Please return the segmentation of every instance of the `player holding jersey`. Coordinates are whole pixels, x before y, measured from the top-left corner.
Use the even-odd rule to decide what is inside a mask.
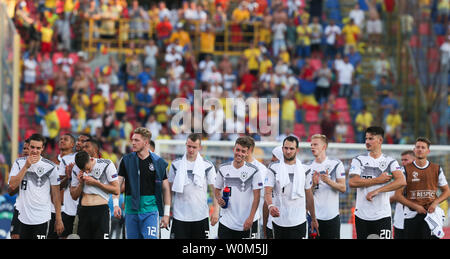
[[[19,214],[18,218],[21,223],[20,239],[45,239],[47,236],[48,222],[51,217],[51,203],[54,202],[56,216],[55,225],[55,229],[58,234],[62,233],[64,228],[61,216],[61,204],[59,190],[60,189],[59,182],[58,167],[52,162],[42,157],[41,154],[44,149],[45,143],[45,138],[39,134],[34,134],[30,137],[29,152],[29,156],[18,158],[13,165],[11,171],[10,188],[13,190],[20,187],[18,199],[18,208]]]
[[[406,185],[406,182],[398,162],[393,158],[382,153],[381,147],[383,142],[384,132],[383,128],[377,126],[373,126],[366,129],[365,133],[366,139],[366,148],[369,153],[364,155],[360,155],[352,159],[351,166],[349,173],[349,186],[352,188],[357,188],[355,215],[355,226],[358,239],[366,239],[369,235],[374,234],[378,235],[382,239],[392,239],[391,210],[389,192],[400,188]]]
[[[263,180],[257,167],[245,161],[249,151],[251,144],[246,137],[239,137],[236,141],[233,151],[234,155],[233,161],[221,165],[218,170],[215,185],[215,197],[222,208],[226,204],[222,196],[222,191],[226,186],[231,190],[228,202],[228,207],[221,210],[221,217],[219,221],[218,235],[219,239],[240,239],[254,237],[253,233],[257,233],[257,224],[259,217],[257,210],[260,200],[260,192],[263,187]]]
[[[216,175],[215,167],[211,162],[203,158],[199,152],[201,148],[201,134],[192,133],[188,137],[186,143],[186,152],[182,158],[177,159],[172,162],[168,175],[168,179],[173,195],[173,218],[170,239],[207,239],[209,236],[209,222],[208,189],[208,185],[213,191]],[[212,227],[218,222],[219,212],[219,206],[214,198],[214,211],[211,220]]]
[[[75,165],[73,171],[71,187],[70,191],[73,199],[76,200],[82,195],[81,204],[79,211],[78,235],[83,239],[108,239],[110,223],[110,212],[108,204],[109,197],[109,193],[119,195],[119,186],[116,168],[111,160],[91,158],[86,151],[79,151],[75,157]]]
[[[340,234],[339,200],[339,192],[345,193],[346,189],[345,176],[345,169],[343,163],[337,159],[332,159],[327,156],[326,151],[328,145],[328,141],[325,135],[316,134],[311,137],[311,151],[315,159],[311,162],[310,167],[311,173],[312,173],[314,201],[316,217],[317,217],[319,225],[319,229],[318,233],[319,239],[340,239]]]

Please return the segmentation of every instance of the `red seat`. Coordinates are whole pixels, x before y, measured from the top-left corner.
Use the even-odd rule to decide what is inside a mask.
[[[309,127],[309,136],[311,136],[317,134],[321,134],[322,130],[321,131],[321,126],[318,124],[311,124]]]
[[[315,110],[307,110],[305,114],[305,121],[309,123],[317,123],[319,121],[318,112]]]
[[[306,133],[305,128],[303,124],[298,123],[294,125],[294,130],[293,134],[297,136],[300,140],[302,137],[306,137]]]
[[[334,108],[337,110],[348,110],[348,104],[346,98],[336,98],[334,105]]]
[[[355,135],[353,127],[350,123],[347,128],[348,128],[347,134],[346,137],[346,143],[355,143]]]
[[[343,119],[345,123],[350,124],[352,121],[350,114],[348,111],[340,111],[338,115],[338,118],[342,118]]]
[[[35,91],[31,90],[29,90],[24,92],[24,103],[31,104],[31,103],[35,103],[36,98],[36,94]]]
[[[444,43],[445,43],[446,39],[446,37],[441,35],[440,35],[436,37],[436,42],[439,47]]]

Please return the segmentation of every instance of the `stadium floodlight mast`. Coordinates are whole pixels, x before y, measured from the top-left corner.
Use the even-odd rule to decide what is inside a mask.
[[[252,97],[246,98],[225,98],[225,108],[219,98],[210,97],[203,98],[203,92],[195,89],[193,102],[186,98],[177,98],[172,101],[171,106],[171,111],[177,111],[170,121],[171,129],[177,134],[199,133],[206,132],[207,134],[224,133],[232,134],[241,133],[258,134],[276,138],[279,134],[279,98],[256,98]],[[245,128],[245,114],[248,110],[249,126]],[[208,111],[207,115],[203,119],[203,111]],[[224,120],[225,122],[225,131],[224,128]]]

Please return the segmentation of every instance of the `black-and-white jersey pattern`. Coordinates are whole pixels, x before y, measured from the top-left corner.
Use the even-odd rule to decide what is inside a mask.
[[[271,162],[268,167],[268,168],[274,175],[276,179],[277,172],[275,172],[279,169],[280,163],[279,159],[278,161]],[[311,172],[310,165],[311,164],[303,164],[303,165],[305,168],[305,176],[306,176]],[[294,172],[289,172],[288,175],[291,183],[293,183],[294,179]]]
[[[58,166],[48,159],[42,158],[41,161],[43,163],[37,163],[28,169],[22,181],[29,181],[34,185],[37,187],[41,187],[45,185],[49,180],[50,182],[50,175],[57,167]],[[25,160],[26,162],[26,157]]]
[[[361,169],[361,177],[366,178],[375,178],[379,176],[384,172],[392,173],[394,171],[392,170],[391,169],[391,165],[396,162],[396,160],[384,154],[382,154],[382,158],[378,164],[373,164],[373,159],[369,159],[371,158],[366,154],[362,155],[360,155],[354,158],[355,160],[359,162]]]
[[[229,173],[225,173],[225,174],[222,172],[228,172],[227,167],[233,167],[232,162],[228,162],[221,165],[220,165],[219,169],[219,173],[220,173],[224,180],[224,186],[232,187],[232,189],[235,188],[241,191],[241,192],[245,192],[250,188],[252,188],[252,183],[253,177],[258,170],[258,168],[252,164],[250,163],[245,162],[244,167],[242,171],[239,176],[234,176]]]

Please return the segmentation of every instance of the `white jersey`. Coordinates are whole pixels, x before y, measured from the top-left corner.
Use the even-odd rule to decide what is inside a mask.
[[[201,187],[195,184],[194,183],[194,177],[193,170],[195,162],[187,161],[187,166],[186,166],[188,182],[189,183],[184,186],[183,193],[173,192],[173,217],[179,221],[188,222],[200,221],[209,217],[208,194],[208,185],[214,185],[216,176],[216,171],[214,165],[209,161],[203,158],[202,158],[205,170],[205,176],[202,181]],[[184,160],[180,159],[172,160],[168,175],[168,182],[173,183],[176,175],[180,167],[180,163]]]
[[[68,186],[64,191],[64,197],[62,211],[66,214],[70,216],[74,216],[76,215],[79,199],[75,200],[73,200],[72,195],[71,197],[70,190],[71,181],[69,178],[68,182]],[[64,175],[65,177],[65,172],[66,166],[67,166],[72,163],[75,163],[75,153],[70,154],[63,156],[65,157],[60,158],[59,173],[59,175]]]
[[[322,220],[330,220],[334,218],[339,215],[339,192],[327,184],[320,180],[319,179],[319,184],[315,187],[314,192],[314,196],[315,214],[317,219]],[[343,164],[340,160],[334,159],[330,159],[327,157],[322,163],[315,162],[317,161],[312,161],[310,165],[311,174],[317,172],[321,174],[326,174],[328,170],[328,176],[332,181],[336,182],[337,179],[345,179],[345,169]]]
[[[28,225],[37,225],[42,224],[50,220],[51,216],[51,206],[52,202],[51,197],[51,185],[59,185],[59,178],[57,170],[58,170],[57,165],[52,162],[51,161],[41,157],[39,161],[32,165],[27,171],[19,186],[19,203],[17,208],[19,212],[19,221]],[[11,176],[18,176],[20,169],[24,167],[27,157],[21,157],[16,160],[10,172]]]
[[[279,160],[270,164],[268,168],[264,186],[273,188],[273,204],[280,210],[280,216],[272,218],[272,222],[281,227],[288,227],[297,226],[304,223],[306,220],[306,195],[297,199],[291,199],[291,196],[294,178],[294,173],[297,168],[297,164],[290,165],[286,165],[286,169],[288,172],[290,183],[283,188],[281,188],[280,184],[276,179],[276,175],[280,170],[281,164]],[[305,175],[303,183],[300,183],[304,188],[306,190],[310,189],[312,185],[312,177],[309,168],[302,164],[302,171]]]
[[[231,190],[228,202],[228,207],[225,209],[221,209],[220,223],[230,229],[237,231],[243,231],[243,226],[245,221],[250,215],[254,196],[253,195],[253,190],[259,190],[263,188],[263,180],[259,171],[258,168],[250,163],[245,162],[243,166],[237,169],[233,166],[233,162],[230,162],[223,164],[219,167],[217,177],[216,176],[215,188],[222,189],[228,186]],[[259,219],[258,210],[255,214],[255,220]]]
[[[116,168],[114,164],[111,160],[107,159],[102,159],[92,158],[96,161],[91,171],[87,174],[99,181],[103,184],[107,184],[118,180],[118,174]],[[109,194],[98,187],[85,184],[82,192],[86,194],[95,194],[100,196],[107,201],[109,200]],[[71,186],[75,187],[79,185],[79,182],[77,176],[80,172],[80,169],[74,164],[72,175],[72,181]]]
[[[356,199],[355,216],[364,220],[373,221],[388,217],[391,217],[390,192],[382,192],[377,195],[370,201],[366,200],[366,195],[370,192],[383,186],[389,184],[387,183],[365,187],[357,188]],[[351,167],[349,171],[349,176],[354,175],[358,175],[362,178],[366,179],[370,179],[378,177],[384,172],[391,173],[395,171],[401,171],[401,168],[396,160],[384,154],[376,159],[367,154],[368,155],[360,155],[354,158],[351,163]]]

